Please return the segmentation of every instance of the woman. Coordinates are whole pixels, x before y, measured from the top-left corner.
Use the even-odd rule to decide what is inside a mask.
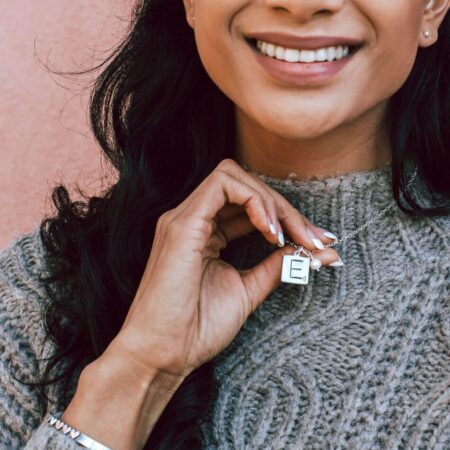
[[[91,116],[94,133],[120,178],[103,196],[90,198],[88,203],[72,202],[62,185],[52,193],[58,215],[43,220],[40,228],[15,240],[1,255],[1,449],[76,449],[82,436],[88,448],[138,449],[247,449],[450,448],[449,195],[449,96],[448,87],[450,35],[449,0],[300,0],[144,0],[138,4],[129,36],[108,61],[93,90]]]

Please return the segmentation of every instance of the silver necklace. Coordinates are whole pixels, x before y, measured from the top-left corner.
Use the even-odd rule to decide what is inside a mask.
[[[289,240],[286,240],[285,243],[294,247],[296,251],[291,255],[286,255],[283,257],[281,281],[285,283],[298,284],[306,285],[309,281],[309,277],[310,269],[319,271],[321,266],[321,261],[312,255],[320,250],[316,250],[310,251],[302,246],[300,246]],[[358,228],[352,231],[340,239],[336,239],[331,243],[323,247],[325,248],[336,247],[345,241],[353,237],[374,223],[396,205],[396,201],[394,200],[378,214],[366,222]],[[406,187],[407,189],[417,176],[418,171],[417,167],[408,182]]]

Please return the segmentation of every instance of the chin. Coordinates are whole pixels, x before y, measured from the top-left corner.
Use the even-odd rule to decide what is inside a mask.
[[[317,138],[331,131],[340,125],[338,122],[315,118],[302,119],[301,115],[296,121],[292,121],[292,116],[283,121],[281,117],[277,117],[277,121],[273,121],[273,117],[260,122],[261,126],[272,133],[288,140],[300,140]]]

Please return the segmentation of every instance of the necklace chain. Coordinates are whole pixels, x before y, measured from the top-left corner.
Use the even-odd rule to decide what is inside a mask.
[[[334,247],[349,239],[353,237],[369,226],[380,218],[396,205],[396,201],[394,200],[378,214],[370,219],[360,227],[352,231],[348,234],[341,238],[325,246],[327,248]],[[285,240],[286,244],[288,244],[296,248],[297,251],[301,249],[301,251],[311,254],[320,250],[315,250],[311,252],[307,251],[303,246],[300,246],[289,240]],[[417,167],[407,184],[407,189],[417,176],[418,170]]]

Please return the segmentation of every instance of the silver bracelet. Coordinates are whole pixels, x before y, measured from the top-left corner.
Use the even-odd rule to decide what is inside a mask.
[[[78,430],[70,426],[57,417],[52,414],[53,413],[48,412],[45,421],[51,426],[52,426],[66,435],[72,439],[78,444],[86,448],[94,450],[112,450],[89,437]]]

